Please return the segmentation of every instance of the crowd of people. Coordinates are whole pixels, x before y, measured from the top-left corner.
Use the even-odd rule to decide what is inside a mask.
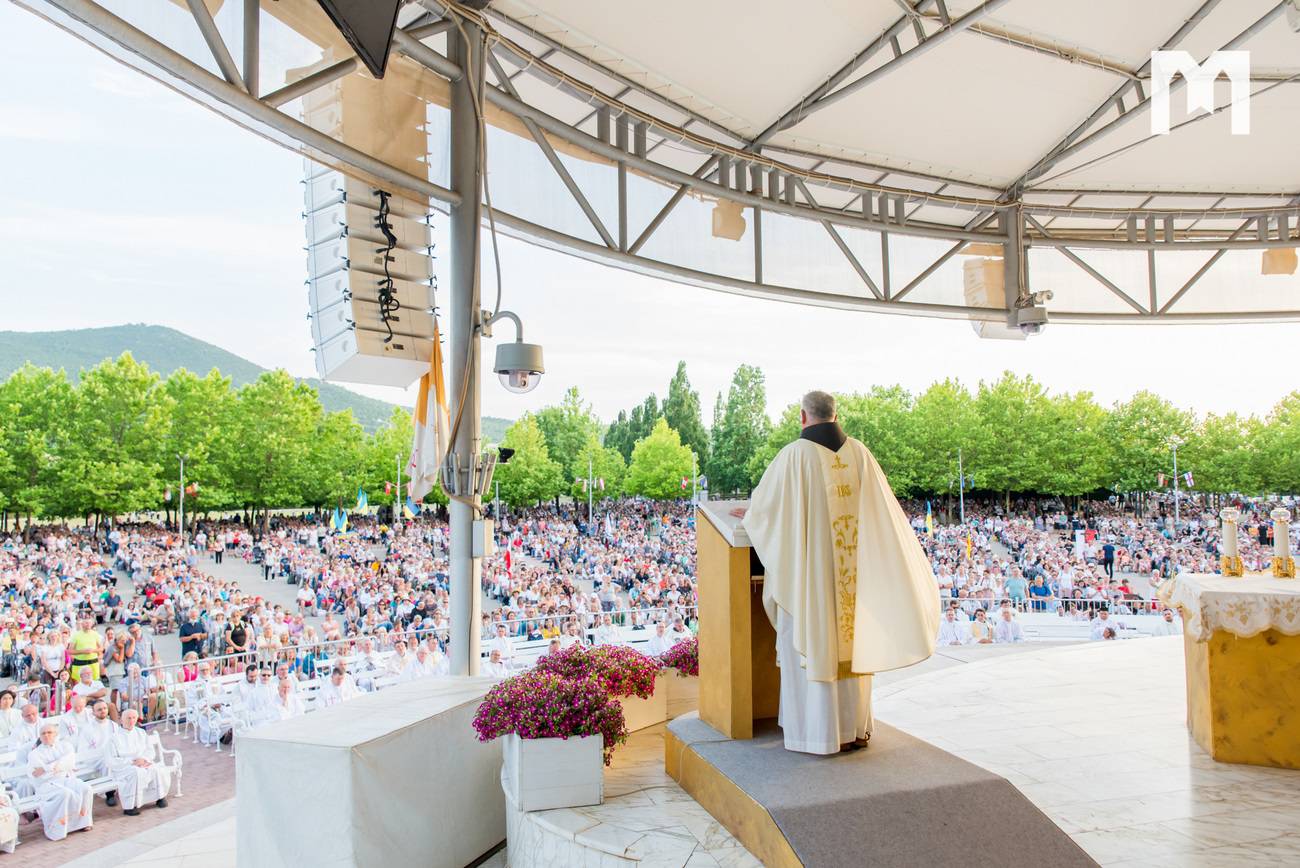
[[[24,754],[5,779],[10,794],[45,792],[52,807],[38,811],[50,835],[90,825],[91,807],[77,781],[95,769],[145,768],[124,745],[117,765],[100,757],[116,737],[167,719],[192,725],[198,740],[219,745],[247,727],[343,702],[391,683],[451,671],[447,642],[450,625],[449,527],[434,513],[392,524],[357,515],[348,534],[333,533],[318,516],[276,517],[265,531],[230,520],[201,520],[186,542],[161,523],[118,524],[108,533],[50,525],[0,537],[0,677],[13,683],[0,694],[0,748]],[[1220,557],[1219,522],[1200,499],[1184,499],[1177,528],[1168,502],[1150,498],[1143,515],[1113,497],[1069,507],[1059,501],[967,502],[963,521],[937,521],[928,503],[904,504],[946,601],[938,642],[955,645],[1024,641],[1020,613],[1054,613],[1065,620],[1086,622],[1090,638],[1119,639],[1125,614],[1162,612],[1152,599],[1155,586],[1180,570],[1214,572]],[[661,653],[696,629],[695,513],[688,503],[633,499],[607,500],[589,519],[583,504],[549,504],[504,515],[496,524],[496,550],[483,561],[484,612],[481,626],[486,672],[505,676],[545,653],[578,642],[629,643]],[[1247,570],[1265,568],[1272,553],[1267,504],[1245,501],[1239,549]],[[228,558],[257,566],[261,581],[239,580],[223,565]],[[295,586],[291,602],[269,602],[270,582]],[[1180,630],[1175,614],[1164,612],[1154,633]],[[178,643],[180,663],[163,665],[163,643]],[[143,790],[167,792],[165,771],[159,770]]]

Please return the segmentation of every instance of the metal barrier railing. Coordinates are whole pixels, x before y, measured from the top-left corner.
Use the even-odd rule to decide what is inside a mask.
[[[945,610],[954,602],[968,615],[972,615],[979,608],[991,613],[1001,608],[1004,602],[1009,602],[1015,612],[1031,614],[1059,614],[1066,617],[1073,611],[1085,617],[1105,609],[1114,614],[1143,615],[1159,615],[1168,607],[1159,600],[1137,599],[1124,599],[1120,600],[1096,599],[1082,600],[1071,598],[1036,599],[1003,596],[989,599],[983,599],[940,595],[940,608]]]

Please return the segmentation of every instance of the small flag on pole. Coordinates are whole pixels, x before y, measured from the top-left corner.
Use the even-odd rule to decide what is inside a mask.
[[[603,492],[605,489],[605,481],[603,478],[599,478],[597,481],[599,489]]]
[[[1188,488],[1194,487],[1194,480],[1193,475],[1191,471],[1187,471],[1184,475],[1184,479]]]
[[[683,490],[687,488],[689,483],[688,477],[682,477],[681,482],[681,487]]]
[[[1158,473],[1157,477],[1157,481],[1158,487],[1164,487],[1166,484],[1166,475],[1163,473]]]
[[[172,492],[169,486],[166,490],[165,488],[164,499],[166,502],[170,502],[172,499]]]
[[[932,537],[934,536],[934,526],[930,500],[926,502],[926,511],[925,526],[927,534]]]
[[[348,526],[347,514],[339,506],[335,511],[331,519],[331,527],[339,533],[346,533]]]
[[[364,514],[368,506],[368,498],[366,493],[363,488],[359,486],[357,494],[356,507],[355,506],[356,511]]]
[[[403,514],[408,519],[413,519],[419,515],[421,510],[420,505],[415,502],[409,495],[403,507]]]
[[[393,487],[393,483],[389,481],[385,481],[384,486],[384,491],[385,495],[391,495]]]
[[[970,532],[968,530],[966,541],[966,559],[970,561],[972,554],[972,540]]]

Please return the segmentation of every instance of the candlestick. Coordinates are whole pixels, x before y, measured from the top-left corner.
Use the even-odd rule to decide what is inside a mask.
[[[1272,561],[1272,571],[1275,578],[1296,578],[1296,568],[1294,560],[1290,555],[1289,524],[1291,516],[1289,510],[1279,507],[1271,511],[1270,515],[1274,522],[1274,555]]]
[[[1220,511],[1222,543],[1221,571],[1224,576],[1239,577],[1243,575],[1243,565],[1239,555],[1238,532],[1238,521],[1240,517],[1240,511],[1233,507],[1226,507]]]

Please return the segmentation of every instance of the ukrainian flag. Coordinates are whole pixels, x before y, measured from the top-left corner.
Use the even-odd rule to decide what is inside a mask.
[[[934,525],[930,501],[927,501],[926,508],[925,526],[927,534],[932,537],[934,536]]]
[[[345,533],[349,525],[347,515],[339,506],[335,511],[331,519],[331,527],[339,533]]]
[[[403,508],[403,515],[408,519],[413,519],[420,514],[420,506],[409,496],[408,496]]]
[[[368,507],[368,498],[363,488],[359,486],[358,490],[355,510],[364,514]]]

